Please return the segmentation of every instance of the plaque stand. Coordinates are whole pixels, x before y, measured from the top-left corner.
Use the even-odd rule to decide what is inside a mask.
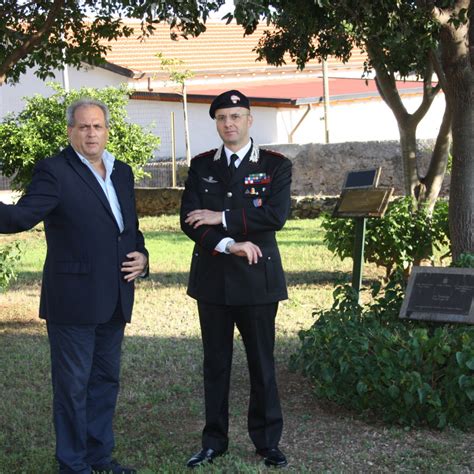
[[[358,217],[354,218],[355,226],[355,234],[353,254],[353,262],[352,285],[353,289],[359,294],[362,286],[362,280],[364,257],[365,238],[366,222],[367,219],[364,217]]]
[[[381,169],[379,168],[372,170],[362,170],[350,172],[347,174],[340,197],[333,212],[333,217],[354,218],[355,230],[353,257],[352,287],[356,291],[359,299],[362,284],[362,278],[364,258],[366,223],[368,217],[383,217],[388,205],[389,200],[393,192],[393,188],[389,188],[377,187]]]

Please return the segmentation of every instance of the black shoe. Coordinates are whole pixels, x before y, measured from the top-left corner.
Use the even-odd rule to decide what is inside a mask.
[[[107,464],[96,465],[92,465],[92,473],[95,474],[136,474],[137,470],[133,468],[120,465],[117,461],[111,459],[111,462]]]
[[[202,450],[194,455],[188,460],[187,465],[188,468],[194,468],[199,466],[205,463],[212,463],[215,458],[224,454],[227,451],[218,451],[211,448],[203,448]]]
[[[270,448],[266,449],[257,449],[256,453],[264,458],[264,464],[268,467],[275,467],[279,468],[287,466],[288,463],[285,455],[277,448]]]

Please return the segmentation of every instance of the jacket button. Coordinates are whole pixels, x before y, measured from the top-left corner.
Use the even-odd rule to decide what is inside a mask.
[[[267,257],[268,260],[272,260],[271,259],[270,255],[269,257]]]
[[[230,198],[232,197],[232,192],[228,191],[230,192],[227,192],[227,197]]]
[[[121,240],[121,235],[120,237],[119,235],[117,240],[120,242]]]

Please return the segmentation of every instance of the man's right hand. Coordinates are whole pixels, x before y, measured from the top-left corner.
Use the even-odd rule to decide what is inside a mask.
[[[243,242],[237,242],[229,247],[229,251],[231,254],[242,257],[247,257],[249,265],[255,264],[258,262],[258,258],[263,256],[260,248],[256,245],[249,241]]]

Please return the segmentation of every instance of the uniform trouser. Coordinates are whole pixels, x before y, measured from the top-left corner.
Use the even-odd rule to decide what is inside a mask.
[[[116,311],[113,318],[108,322],[101,324],[69,325],[47,323],[51,354],[51,362],[53,393],[53,417],[56,434],[56,456],[60,467],[59,473],[76,473],[87,474],[91,472],[91,465],[109,463],[114,445],[114,439],[112,423],[119,387],[120,356],[125,324],[120,311]]]
[[[278,303],[250,306],[235,306],[215,305],[198,302],[204,354],[204,380],[206,423],[203,431],[202,442],[203,448],[210,448],[224,452],[228,446],[229,391],[232,360],[234,325],[236,325],[242,337],[246,352],[250,378],[250,396],[248,414],[248,428],[250,437],[257,449],[277,447],[281,436],[283,424],[282,415],[276,382],[274,362],[275,321]]]

